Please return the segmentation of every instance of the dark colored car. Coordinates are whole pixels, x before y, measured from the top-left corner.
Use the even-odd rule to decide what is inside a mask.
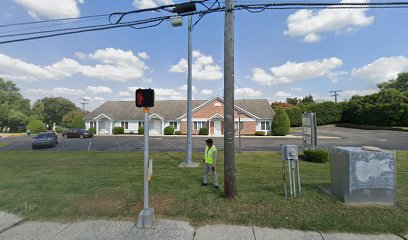
[[[55,147],[58,143],[58,135],[53,132],[42,132],[33,137],[32,142],[32,149],[34,149],[44,147]]]
[[[70,129],[68,130],[63,132],[62,135],[63,137],[72,138],[88,138],[93,137],[93,133],[91,131],[84,129]]]

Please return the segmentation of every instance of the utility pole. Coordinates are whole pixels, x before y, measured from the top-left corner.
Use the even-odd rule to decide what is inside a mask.
[[[83,112],[85,112],[85,106],[90,103],[88,102],[91,101],[87,98],[79,98],[83,101],[79,104],[83,105]]]
[[[234,4],[234,0],[225,0],[225,6],[226,8],[225,15],[224,44],[224,186],[225,198],[234,200],[237,194],[236,189],[236,175],[234,137],[234,71],[234,10],[233,12]]]
[[[190,15],[188,19],[188,68],[187,89],[187,151],[186,166],[190,166],[193,164],[192,161],[192,107],[192,15]]]
[[[335,103],[337,103],[337,96],[341,95],[339,93],[343,91],[341,90],[333,90],[335,91],[331,91],[329,92],[334,94],[330,96],[334,96],[335,98]]]

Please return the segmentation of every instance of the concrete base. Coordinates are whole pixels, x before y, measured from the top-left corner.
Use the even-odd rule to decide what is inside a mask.
[[[200,167],[198,166],[201,164],[197,163],[192,162],[191,164],[187,164],[187,162],[185,161],[183,162],[179,165],[179,167],[188,168],[193,168]]]
[[[147,228],[151,228],[153,225],[155,220],[154,213],[154,209],[152,208],[145,208],[139,213],[137,225],[138,228],[146,229]]]

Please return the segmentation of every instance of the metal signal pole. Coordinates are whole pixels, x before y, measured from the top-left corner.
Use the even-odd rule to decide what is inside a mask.
[[[236,187],[236,168],[235,164],[234,129],[234,10],[233,12],[234,4],[234,0],[226,0],[225,5],[226,9],[225,16],[224,45],[224,186],[225,198],[234,200],[237,194]]]
[[[188,69],[187,90],[187,152],[186,165],[188,166],[193,164],[192,161],[192,107],[192,15],[190,15],[188,19]]]

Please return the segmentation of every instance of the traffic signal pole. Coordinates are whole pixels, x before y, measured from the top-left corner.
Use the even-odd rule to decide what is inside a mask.
[[[150,108],[146,107],[144,109],[144,206],[143,210],[139,213],[137,227],[140,228],[151,228],[153,225],[155,219],[154,214],[154,210],[153,208],[149,208],[149,197],[148,174],[149,151],[149,140],[148,142],[149,134],[149,116]]]

